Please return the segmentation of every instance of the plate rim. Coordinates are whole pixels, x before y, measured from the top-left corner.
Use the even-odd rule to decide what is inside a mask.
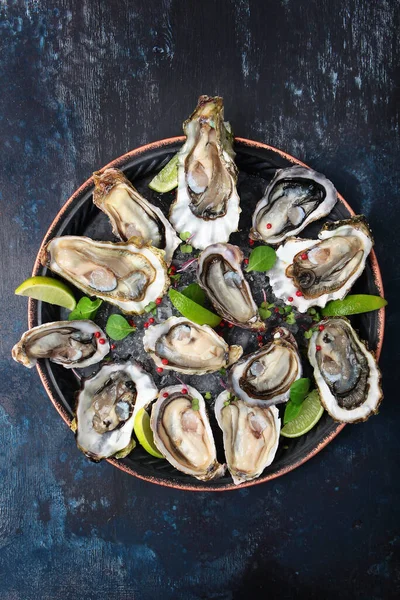
[[[345,423],[337,423],[335,429],[324,437],[317,446],[313,447],[305,456],[275,472],[238,485],[228,483],[218,488],[210,487],[206,484],[194,485],[189,482],[183,484],[161,479],[156,476],[140,474],[131,467],[113,458],[106,459],[107,462],[124,472],[148,482],[166,487],[188,491],[205,492],[219,492],[237,490],[258,485],[282,476],[304,464],[329,444],[345,427]],[[32,276],[38,275],[41,267],[40,257],[45,245],[53,236],[53,232],[59,224],[68,208],[79,198],[90,190],[94,185],[93,176],[91,176],[71,195],[58,212],[43,238],[33,267]],[[149,151],[184,142],[186,136],[176,136],[149,143],[129,151],[108,163],[101,170],[112,167],[117,168],[132,159],[136,158]],[[65,423],[70,428],[72,419],[53,392],[52,387],[43,367],[39,361],[36,366],[37,371],[48,396]],[[278,154],[290,162],[308,168],[310,166],[295,157],[275,147],[261,142],[240,137],[235,137],[234,141],[250,148],[268,150]],[[369,256],[374,281],[380,295],[384,298],[384,291],[380,267],[374,249],[372,249]],[[385,323],[385,307],[378,310],[377,321],[377,333],[378,341],[375,353],[376,359],[379,360],[383,344]],[[28,308],[28,325],[29,329],[35,326],[38,310],[38,301],[29,297]],[[356,214],[338,191],[338,199],[352,215]]]

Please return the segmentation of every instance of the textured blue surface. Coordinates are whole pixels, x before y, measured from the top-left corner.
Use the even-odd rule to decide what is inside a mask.
[[[50,0],[0,0],[0,143],[1,147],[0,190],[1,287],[0,498],[0,596],[2,600],[99,599],[116,600],[273,598],[398,598],[400,592],[399,465],[398,339],[398,198],[399,116],[394,87],[399,81],[397,34],[400,7],[397,1],[230,0],[213,2]],[[92,465],[76,449],[73,437],[50,403],[36,375],[11,361],[10,349],[26,327],[26,299],[14,297],[13,289],[30,274],[42,236],[66,199],[93,171],[128,150],[146,142],[181,133],[181,120],[190,113],[200,93],[222,94],[236,134],[270,143],[295,155],[326,174],[355,209],[366,214],[374,232],[389,304],[386,342],[382,358],[386,397],[379,415],[364,424],[346,428],[332,444],[306,465],[271,484],[224,494],[193,494],[161,488],[133,479],[106,464]]]

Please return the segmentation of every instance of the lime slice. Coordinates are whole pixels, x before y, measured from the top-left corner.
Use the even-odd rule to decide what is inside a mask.
[[[152,180],[148,185],[153,190],[160,193],[165,193],[170,191],[177,187],[178,183],[178,155],[176,154]]]
[[[387,301],[383,298],[379,296],[358,294],[360,295],[350,295],[342,300],[335,300],[328,303],[321,311],[323,316],[345,316],[347,315],[364,313],[377,310],[387,305]]]
[[[26,296],[72,310],[76,307],[76,302],[72,290],[64,283],[52,278],[44,276],[35,276],[27,279],[14,291],[16,295]]]
[[[174,306],[183,316],[200,325],[208,325],[212,327],[218,326],[221,321],[221,317],[210,311],[174,289],[170,289],[169,294],[169,298]]]
[[[288,438],[296,438],[306,433],[314,427],[321,417],[324,411],[319,398],[319,394],[317,390],[313,390],[306,398],[302,404],[298,416],[284,426],[281,431],[281,435]]]
[[[136,435],[141,446],[151,455],[158,458],[164,458],[155,445],[152,431],[150,425],[150,418],[148,414],[144,408],[141,408],[136,415],[134,422],[134,431]]]

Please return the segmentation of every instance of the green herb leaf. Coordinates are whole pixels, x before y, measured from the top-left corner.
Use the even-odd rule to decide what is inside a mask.
[[[182,294],[193,301],[202,306],[204,306],[206,301],[206,295],[204,291],[199,284],[195,283],[190,283],[186,288],[181,291]]]
[[[261,306],[259,309],[259,312],[261,319],[265,320],[269,318],[271,316],[272,312],[268,309]]]
[[[183,232],[179,234],[179,236],[182,241],[186,241],[190,238],[191,234],[190,232]]]
[[[293,313],[289,313],[286,317],[286,319],[285,320],[287,324],[292,325],[296,323],[295,315]]]
[[[284,418],[284,425],[296,418],[300,412],[301,408],[301,404],[299,405],[294,404],[293,402],[289,401],[286,405],[285,409]]]
[[[223,406],[225,407],[230,405],[231,400],[227,399],[229,400],[224,401]]]
[[[290,388],[290,401],[294,404],[298,406],[303,402],[305,398],[308,393],[310,386],[310,378],[300,378],[293,383]]]
[[[284,311],[286,314],[294,312],[293,311],[293,307],[291,306],[285,306],[284,309]]]
[[[199,409],[199,399],[197,398],[192,398],[192,405],[191,403],[192,410],[198,411]]]
[[[187,254],[192,253],[193,249],[193,247],[189,244],[181,244],[180,249],[182,253]]]
[[[113,340],[118,341],[123,339],[131,333],[136,331],[136,328],[129,325],[128,321],[121,315],[116,314],[112,314],[108,319],[106,326],[106,332],[109,337]]]
[[[223,376],[227,375],[226,374],[226,370],[223,366],[219,371],[219,374]]]
[[[74,310],[68,315],[68,320],[78,320],[93,319],[102,303],[102,300],[98,299],[92,300],[84,295],[79,301]]]
[[[212,396],[210,392],[206,392],[204,395],[204,398],[207,400],[211,400],[212,398]]]
[[[258,246],[250,254],[248,267],[246,268],[246,272],[256,271],[259,272],[264,272],[270,270],[274,266],[276,259],[276,254],[275,250],[271,247],[267,246]]]
[[[313,315],[317,313],[315,312],[317,312],[315,308],[309,308],[307,311],[308,314]]]
[[[147,305],[146,305],[144,309],[146,313],[148,313],[152,311],[157,308],[156,302],[152,301]]]
[[[304,337],[309,340],[312,337],[313,333],[313,329],[310,329],[304,332]]]

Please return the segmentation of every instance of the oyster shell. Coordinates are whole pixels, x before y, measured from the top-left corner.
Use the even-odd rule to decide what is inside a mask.
[[[261,320],[249,286],[243,275],[241,268],[241,263],[243,259],[243,254],[239,247],[229,244],[222,244],[218,243],[207,247],[198,257],[197,278],[200,285],[206,292],[216,311],[222,317],[240,327],[252,329],[265,329],[265,323]]]
[[[150,375],[137,363],[133,361],[105,364],[95,376],[84,380],[82,389],[77,393],[76,418],[77,424],[76,437],[77,445],[87,456],[96,461],[116,455],[121,458],[129,453],[135,445],[132,435],[135,415],[139,409],[147,406],[157,395],[157,389]]]
[[[100,362],[109,352],[109,343],[103,331],[93,322],[89,320],[78,320],[74,321],[59,321],[47,323],[33,328],[23,334],[20,341],[12,348],[12,358],[26,367],[31,368],[36,365],[38,359],[46,358],[55,363],[59,364],[68,369],[75,368],[83,368]],[[99,344],[99,339],[103,339],[105,344]]]
[[[366,349],[347,319],[339,317],[324,318],[318,325],[324,329],[315,331],[310,339],[308,351],[308,358],[314,370],[314,377],[319,390],[321,402],[328,413],[334,420],[349,423],[363,421],[376,412],[383,397],[380,381],[381,375],[373,354]]]
[[[171,317],[162,323],[151,326],[146,330],[143,341],[145,351],[149,353],[157,366],[165,369],[188,374],[202,374],[214,372],[233,363],[239,359],[243,351],[241,346],[230,346],[210,327],[206,325],[198,325],[183,317]]]
[[[221,477],[225,471],[225,466],[218,463],[216,455],[216,448],[203,397],[195,388],[185,385],[187,393],[182,393],[182,385],[165,387],[159,393],[158,399],[152,407],[151,424],[155,443],[158,449],[175,468],[202,481],[207,481]]]
[[[163,258],[164,254],[161,250],[148,246],[139,247],[131,242],[117,243],[101,241],[94,241],[87,237],[75,236],[64,236],[52,239],[45,247],[42,256],[42,264],[47,266],[90,296],[96,296],[119,307],[124,312],[130,314],[141,314],[149,303],[164,295],[170,283],[167,274],[167,268]]]
[[[118,237],[123,241],[127,241],[133,237],[141,240],[142,242],[164,250],[166,263],[170,264],[175,250],[181,242],[171,225],[162,212],[143,197],[139,193],[125,176],[123,172],[114,168],[109,168],[102,171],[95,172],[93,176],[95,187],[93,194],[93,203],[107,215],[111,222],[114,235]]]
[[[373,240],[367,224],[363,216],[356,216],[349,219],[325,224],[319,234],[319,241],[315,240],[296,238],[289,238],[277,251],[277,260],[273,268],[267,273],[275,296],[294,306],[301,312],[306,312],[309,307],[314,306],[324,307],[330,300],[341,299],[345,296],[364,269],[367,257],[373,246]]]
[[[321,174],[311,169],[296,165],[276,172],[275,176],[267,187],[263,197],[258,203],[254,212],[250,237],[255,240],[259,240],[272,245],[278,244],[290,236],[294,236],[304,229],[308,224],[329,214],[332,210],[337,200],[337,192],[331,181]]]
[[[278,327],[273,330],[271,341],[258,351],[244,357],[230,369],[228,379],[228,386],[235,396],[253,406],[270,406],[289,400],[290,386],[302,376],[302,367],[296,341],[290,332],[285,327]]]
[[[223,119],[223,99],[218,97],[201,96],[194,112],[184,124],[184,129],[187,139],[179,153],[178,174],[178,187],[176,201],[172,204],[169,217],[172,224],[179,233],[191,232],[190,243],[196,248],[203,249],[216,242],[227,242],[231,233],[237,231],[240,211],[239,204],[240,200],[236,189],[237,175],[230,133]]]
[[[223,442],[228,468],[236,485],[252,480],[260,476],[264,469],[272,463],[278,447],[281,424],[278,409],[274,406],[250,406],[238,398],[231,400],[231,393],[225,390],[217,398],[215,404],[215,413],[218,424],[223,433]]]

